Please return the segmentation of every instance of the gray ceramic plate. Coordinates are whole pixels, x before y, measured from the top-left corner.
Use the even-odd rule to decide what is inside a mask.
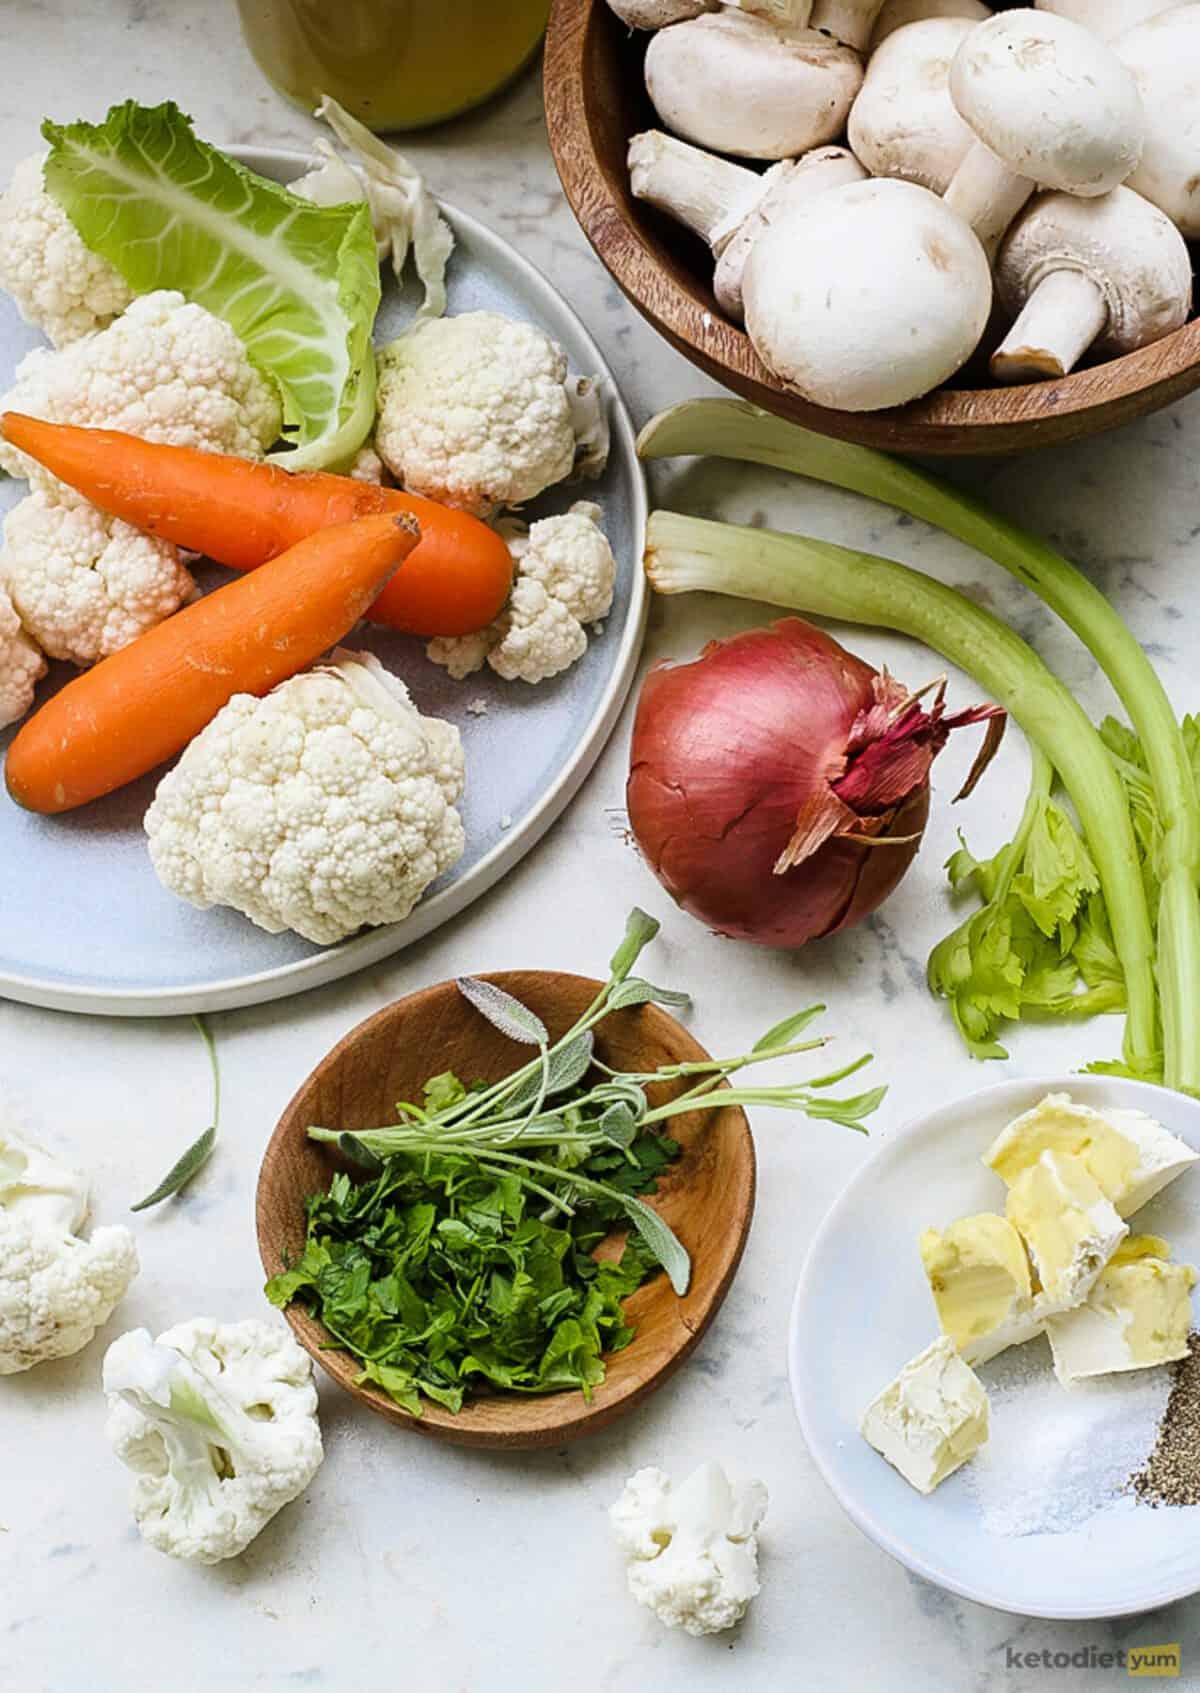
[[[24,814],[0,791],[0,995],[46,1007],[112,1015],[172,1014],[255,1004],[336,980],[400,950],[458,913],[516,863],[560,814],[597,758],[616,721],[635,670],[645,618],[645,584],[639,565],[646,513],[645,483],[635,455],[633,429],[609,372],[583,325],[549,283],[515,251],[473,218],[447,207],[458,245],[450,269],[450,311],[486,308],[536,322],[565,348],[573,372],[603,377],[613,433],[609,469],[598,483],[552,490],[525,513],[533,518],[566,509],[575,497],[597,499],[620,566],[613,611],[581,661],[561,677],[533,688],[485,674],[457,683],[426,660],[419,641],[366,625],[349,643],[368,647],[404,677],[421,709],[456,722],[463,734],[469,776],[463,811],[469,845],[459,865],[439,881],[407,921],[322,950],[294,936],[269,936],[230,910],[197,911],[161,889],[149,861],[140,822],[156,786],[156,776],[70,816],[46,819]],[[0,294],[0,393],[18,359],[42,338],[20,321],[9,297]],[[231,149],[244,163],[278,180],[288,181],[305,168],[304,156],[283,151]],[[390,339],[410,316],[417,296],[386,285],[378,336]],[[0,479],[0,512],[16,502],[26,485]],[[42,694],[73,672],[57,665]],[[468,714],[467,703],[483,699],[485,715]],[[201,579],[210,587],[225,576],[215,569]]]

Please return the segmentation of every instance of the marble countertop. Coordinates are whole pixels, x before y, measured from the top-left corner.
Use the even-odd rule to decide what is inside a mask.
[[[1182,1640],[1185,1664],[1200,1662],[1200,1599],[1122,1623],[1062,1625],[1005,1616],[956,1599],[910,1576],[851,1527],[813,1470],[793,1419],[783,1356],[789,1302],[810,1234],[832,1198],[871,1150],[868,1142],[835,1127],[762,1115],[755,1124],[762,1185],[747,1254],[727,1304],[692,1361],[643,1408],[593,1440],[561,1450],[502,1456],[452,1450],[385,1426],[321,1383],[328,1459],[303,1502],[280,1516],[240,1560],[212,1570],[177,1564],[142,1546],[130,1521],[127,1476],[106,1448],[97,1374],[102,1348],[5,1382],[0,1392],[0,1686],[55,1693],[82,1682],[92,1689],[433,1686],[482,1693],[644,1685],[674,1689],[1030,1690],[1047,1684],[1047,1670],[1013,1666],[1011,1654]],[[884,1136],[928,1103],[1012,1074],[1054,1070],[1115,1051],[1118,1025],[1020,1033],[1007,1069],[972,1065],[923,983],[923,958],[948,921],[939,866],[955,843],[949,799],[974,749],[952,745],[937,768],[938,803],[921,858],[883,912],[847,936],[786,957],[720,943],[674,909],[625,843],[620,825],[628,713],[596,771],[561,821],[515,872],[456,921],[391,962],[290,1002],[214,1017],[226,1088],[220,1155],[184,1202],[138,1220],[144,1269],[119,1318],[157,1331],[200,1310],[227,1319],[263,1312],[252,1222],[254,1181],[264,1139],[299,1081],[335,1040],[369,1012],[420,985],[463,971],[527,965],[598,970],[635,901],[664,919],[654,976],[695,990],[698,1036],[734,1051],[787,1009],[821,998],[845,1053],[870,1046],[892,1091],[872,1130]],[[99,116],[113,99],[177,97],[215,141],[302,145],[314,126],[267,88],[242,46],[231,4],[208,0],[11,0],[4,6],[0,176],[34,147],[41,117]],[[1133,625],[1183,707],[1196,703],[1185,628],[1200,522],[1200,397],[1105,439],[1022,461],[956,467],[953,474],[1078,558]],[[187,1023],[73,1018],[0,1002],[0,1109],[93,1169],[96,1215],[112,1220],[201,1126],[207,1098],[203,1051]],[[595,261],[561,196],[545,142],[538,81],[532,73],[484,113],[410,143],[434,187],[515,242],[568,297],[606,353],[636,417],[710,387],[644,325]],[[653,1463],[679,1473],[710,1455],[766,1481],[772,1500],[762,1548],[763,1593],[740,1632],[704,1642],[668,1633],[629,1600],[604,1514],[630,1470]],[[1113,705],[1087,654],[1005,575],[946,539],[862,502],[728,464],[655,471],[656,499],[699,512],[790,526],[911,561],[992,606],[1034,641],[1091,713]],[[654,607],[647,656],[692,654],[703,640],[762,620],[757,608],[707,600]],[[961,820],[989,851],[1008,835],[1025,794],[1026,752],[1016,732]],[[851,644],[915,684],[941,666],[902,640],[855,633]],[[1058,1668],[1055,1689],[1096,1689],[1104,1671]],[[951,698],[967,704],[971,685],[952,675]]]

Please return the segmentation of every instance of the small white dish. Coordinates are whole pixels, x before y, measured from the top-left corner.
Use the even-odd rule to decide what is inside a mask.
[[[1194,1148],[1200,1148],[1200,1102],[1154,1086],[1101,1076],[1060,1076],[1004,1082],[940,1107],[890,1135],[832,1205],[813,1241],[794,1299],[789,1334],[789,1372],[797,1416],[814,1461],[842,1507],[860,1530],[914,1573],[968,1599],[1016,1614],[1061,1619],[1089,1619],[1143,1612],[1200,1591],[1200,1506],[1153,1508],[1128,1497],[1068,1530],[1010,1536],[990,1531],[966,1465],[926,1498],[915,1492],[858,1433],[859,1418],[869,1401],[939,1330],[916,1245],[919,1230],[971,1212],[1003,1209],[1004,1187],[980,1157],[1002,1127],[1051,1091],[1066,1091],[1083,1103],[1141,1108]],[[1200,1174],[1199,1170],[1186,1173],[1137,1214],[1132,1229],[1166,1235],[1176,1259],[1200,1264]],[[1039,1428],[1031,1422],[1028,1440],[1037,1442]]]

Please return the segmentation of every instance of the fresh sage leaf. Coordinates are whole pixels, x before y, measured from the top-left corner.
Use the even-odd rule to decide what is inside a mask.
[[[536,1046],[549,1046],[549,1033],[541,1020],[518,1000],[494,984],[476,978],[464,977],[457,980],[457,989],[479,1013],[506,1037],[520,1043]]]
[[[691,998],[685,993],[659,988],[641,978],[629,977],[615,988],[609,999],[609,1008],[614,1011],[652,1002],[680,1010],[690,1010],[692,1003]]]
[[[627,921],[625,935],[610,963],[610,976],[613,982],[619,984],[625,980],[641,952],[658,933],[660,926],[658,922],[636,907],[631,911]]]
[[[143,1199],[129,1208],[133,1212],[139,1212],[157,1205],[183,1190],[207,1162],[215,1146],[217,1133],[215,1125],[210,1125],[185,1152],[155,1189]]]
[[[550,1098],[577,1085],[585,1076],[593,1061],[594,1038],[590,1031],[585,1031],[549,1053],[545,1097]],[[505,1113],[522,1110],[538,1097],[541,1082],[540,1077],[536,1072],[504,1100]]]
[[[660,1215],[644,1202],[631,1195],[623,1201],[627,1216],[646,1246],[666,1272],[674,1291],[681,1297],[687,1293],[690,1284],[691,1266],[689,1255],[676,1236]]]
[[[629,1147],[637,1134],[638,1126],[638,1119],[624,1101],[609,1104],[599,1119],[599,1131],[608,1139],[623,1148]]]
[[[181,1156],[154,1190],[140,1201],[130,1207],[131,1212],[139,1212],[153,1207],[183,1191],[209,1160],[216,1144],[220,1112],[220,1074],[215,1042],[204,1018],[197,1015],[191,1019],[205,1046],[212,1078],[212,1122]]]
[[[817,1017],[823,1013],[826,1008],[823,1004],[816,1004],[779,1022],[769,1029],[753,1046],[752,1051],[757,1053],[792,1044],[796,1037]]]
[[[337,1144],[343,1155],[358,1168],[367,1173],[378,1174],[385,1169],[384,1163],[364,1142],[351,1132],[342,1132],[338,1138]]]

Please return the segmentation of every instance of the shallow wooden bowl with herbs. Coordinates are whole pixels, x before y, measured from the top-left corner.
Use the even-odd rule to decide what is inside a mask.
[[[813,404],[783,386],[760,362],[745,331],[723,315],[712,290],[712,257],[697,237],[631,194],[626,158],[630,136],[661,125],[644,90],[643,62],[648,35],[626,29],[604,0],[555,0],[547,36],[544,74],[548,135],[563,188],[584,233],[621,289],[660,334],[702,371],[756,405],[827,435],[892,452],[953,456],[1018,452],[1090,436],[1154,411],[1200,387],[1200,317],[1142,350],[1081,367],[1061,379],[1003,387],[989,385],[985,358],[978,353],[948,384],[903,407],[869,412],[838,411]],[[983,345],[990,348],[1001,337],[989,330]]]
[[[691,1353],[716,1313],[734,1276],[747,1237],[754,1201],[756,1159],[744,1111],[733,1105],[671,1117],[668,1130],[682,1150],[666,1169],[649,1199],[691,1255],[691,1283],[685,1296],[677,1297],[665,1272],[656,1273],[626,1300],[624,1308],[636,1338],[605,1359],[606,1374],[588,1401],[577,1389],[541,1394],[480,1392],[456,1414],[426,1400],[415,1418],[374,1387],[356,1384],[362,1367],[300,1302],[284,1312],[299,1341],[336,1382],[374,1411],[417,1432],[472,1446],[518,1448],[557,1444],[598,1430],[645,1399]],[[342,1169],[361,1179],[335,1146],[310,1140],[310,1125],[356,1132],[393,1123],[397,1100],[419,1100],[430,1076],[450,1070],[467,1082],[500,1080],[528,1061],[531,1049],[508,1039],[478,1014],[449,981],[404,998],[374,1015],[346,1036],[312,1072],[287,1108],[265,1152],[257,1193],[257,1227],[262,1262],[269,1278],[299,1256],[305,1242],[305,1201]],[[595,1055],[614,1070],[648,1071],[683,1062],[703,1062],[709,1056],[679,1023],[653,1004],[611,1012],[595,1029]],[[558,972],[507,972],[485,977],[538,1014],[554,1040],[569,1030],[604,984]],[[685,1085],[681,1081],[648,1089],[652,1106],[663,1103]],[[615,1231],[597,1250],[601,1257],[619,1257],[625,1231]]]

